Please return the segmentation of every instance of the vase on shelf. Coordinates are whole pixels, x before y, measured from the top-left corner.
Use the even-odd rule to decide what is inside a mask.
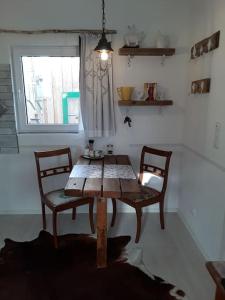
[[[155,41],[156,48],[169,48],[169,38],[168,36],[163,34],[159,31],[158,31],[156,36]]]
[[[144,88],[145,94],[147,99],[145,100],[150,101],[156,101],[157,99],[157,83],[144,83]]]
[[[145,36],[144,32],[138,32],[135,25],[129,25],[128,28],[128,32],[124,35],[124,39],[125,45],[124,47],[135,48],[139,48],[141,43],[142,43]]]

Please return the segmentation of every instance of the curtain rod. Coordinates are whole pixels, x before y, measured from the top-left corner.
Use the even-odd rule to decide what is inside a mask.
[[[68,34],[73,33],[84,33],[97,34],[101,34],[102,32],[102,30],[89,29],[53,29],[35,30],[23,30],[5,29],[1,29],[0,27],[0,33],[4,33],[21,34],[45,34],[52,33],[56,34],[60,33],[64,33]],[[118,32],[115,30],[106,30],[106,33],[109,34],[115,34]]]

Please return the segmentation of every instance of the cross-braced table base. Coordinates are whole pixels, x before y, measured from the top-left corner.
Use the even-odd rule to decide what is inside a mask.
[[[71,172],[70,177],[65,188],[65,195],[76,197],[95,197],[97,204],[97,268],[103,268],[107,267],[107,199],[127,197],[130,196],[136,196],[143,193],[142,192],[140,185],[132,168],[129,157],[126,155],[115,155],[107,156],[107,155],[101,160],[90,160],[82,158],[79,159]]]

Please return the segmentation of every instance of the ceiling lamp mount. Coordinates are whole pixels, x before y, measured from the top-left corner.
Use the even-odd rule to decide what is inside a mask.
[[[107,60],[109,56],[109,54],[113,52],[113,50],[111,46],[111,42],[108,42],[106,37],[105,26],[106,22],[105,13],[105,2],[106,1],[102,0],[102,30],[101,37],[99,41],[97,47],[96,45],[95,51],[99,53],[100,55],[101,60]]]

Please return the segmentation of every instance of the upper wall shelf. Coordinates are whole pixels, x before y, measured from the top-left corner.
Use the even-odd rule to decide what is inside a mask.
[[[175,48],[120,48],[119,51],[119,55],[126,56],[171,56],[175,54]]]
[[[119,106],[166,106],[173,105],[173,101],[171,100],[156,100],[152,101],[146,100],[137,100],[139,101],[131,100],[121,100],[119,101],[118,102]]]

